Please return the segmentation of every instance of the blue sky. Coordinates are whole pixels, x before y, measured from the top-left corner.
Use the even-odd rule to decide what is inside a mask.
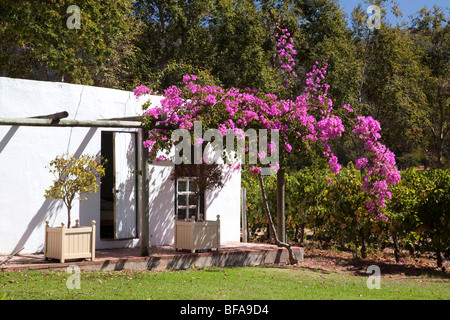
[[[408,15],[414,14],[425,6],[430,9],[434,6],[432,5],[437,5],[443,8],[450,7],[450,0],[395,0],[398,4],[400,10],[403,14],[403,17],[400,17],[401,20],[409,20]],[[360,0],[338,0],[339,3],[348,16],[349,18],[353,8],[357,6],[361,2],[364,6],[364,1]],[[393,26],[397,21],[396,17],[390,13],[390,9],[387,15],[388,20]],[[447,10],[443,12],[448,12]]]

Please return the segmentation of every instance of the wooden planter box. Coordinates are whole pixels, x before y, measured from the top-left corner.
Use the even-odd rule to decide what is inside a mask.
[[[82,227],[78,226],[78,219],[76,225],[74,228],[66,228],[62,222],[62,227],[49,227],[48,222],[46,220],[45,243],[44,256],[47,261],[48,258],[59,259],[62,264],[67,260],[89,258],[93,261],[95,260],[95,221],[92,221],[92,227]]]
[[[220,250],[220,216],[217,215],[217,221],[195,221],[193,216],[190,221],[175,220],[175,250],[189,250],[194,253],[197,250],[204,250],[213,249]]]

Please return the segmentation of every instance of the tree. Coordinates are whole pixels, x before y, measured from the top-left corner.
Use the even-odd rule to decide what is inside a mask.
[[[215,1],[209,24],[209,31],[211,38],[211,48],[213,53],[210,58],[212,66],[212,74],[219,78],[225,87],[251,88],[266,89],[269,84],[264,83],[268,80],[268,65],[266,61],[267,56],[263,47],[266,36],[261,17],[261,13],[254,1],[246,0],[244,1]]]
[[[171,85],[166,82],[158,83],[160,73],[178,66],[181,71],[187,66],[202,73],[209,73],[215,80],[215,85],[222,85],[226,87],[253,88],[266,92],[274,92],[279,87],[278,62],[276,58],[276,48],[274,23],[276,19],[274,13],[275,9],[291,14],[289,4],[281,4],[270,1],[257,2],[248,0],[243,1],[229,0],[175,1],[156,1],[141,0],[134,2],[135,14],[144,25],[143,36],[138,38],[136,44],[139,49],[136,71],[141,82],[158,86],[161,91]],[[295,21],[291,19],[289,27],[293,29]],[[198,72],[193,73],[200,76]]]
[[[298,24],[298,35],[295,39],[299,50],[297,57],[297,61],[300,69],[299,71],[301,88],[303,90],[306,78],[306,74],[315,61],[326,61],[329,65],[327,72],[327,82],[330,86],[329,94],[337,105],[351,104],[356,109],[355,91],[357,90],[360,79],[362,65],[361,56],[361,52],[351,32],[347,27],[347,23],[345,19],[345,14],[337,1],[323,0],[314,0],[312,1],[296,1],[295,6],[299,11]]]
[[[238,136],[245,144],[244,150],[252,147],[245,141],[244,130],[267,128],[279,131],[281,138],[280,147],[287,154],[303,154],[311,149],[318,148],[328,161],[331,171],[337,174],[341,166],[328,145],[328,141],[340,135],[344,128],[339,118],[332,113],[332,109],[326,94],[328,86],[320,83],[325,70],[315,67],[308,80],[309,90],[307,94],[297,97],[295,101],[289,100],[278,100],[275,95],[246,91],[242,93],[234,88],[227,90],[218,87],[197,85],[195,76],[185,75],[183,79],[186,86],[179,88],[174,86],[167,89],[160,106],[151,106],[145,113],[147,119],[144,123],[151,123],[159,118],[161,113],[167,114],[166,122],[183,129],[189,130],[193,128],[195,121],[202,121],[202,125],[207,128],[218,128],[219,134],[223,137],[230,131]],[[355,127],[353,131],[364,143],[368,158],[361,158],[357,164],[358,169],[364,170],[363,190],[367,192],[369,200],[366,205],[370,215],[386,218],[378,209],[384,207],[385,198],[390,195],[387,187],[398,182],[399,176],[392,153],[379,142],[379,123],[369,117],[359,117],[355,118]],[[175,142],[168,139],[173,134],[173,129],[163,130],[158,129],[149,132],[149,136],[143,146],[149,149],[150,159],[156,159],[160,151],[166,152],[175,146]],[[284,165],[285,158],[280,154],[279,161],[271,165],[275,172]],[[264,183],[260,167],[250,169],[259,175],[261,189],[264,193]],[[264,199],[267,217],[272,228],[274,229],[266,199]],[[276,235],[275,239],[278,245],[286,247],[290,250],[290,245],[280,240]],[[265,159],[267,148],[264,153],[260,150],[259,155],[260,159]],[[292,251],[290,258],[294,262]],[[190,149],[192,139],[188,144]]]
[[[421,68],[424,70],[421,85],[425,94],[426,98],[418,113],[416,125],[417,131],[415,136],[417,142],[425,153],[431,164],[436,168],[441,169],[445,167],[450,167],[450,157],[449,153],[450,149],[449,139],[450,127],[450,92],[449,88],[450,68],[450,25],[448,19],[441,8],[435,6],[430,11],[425,8],[419,10],[415,17],[413,17],[410,29],[411,37],[420,49],[421,55]]]
[[[409,31],[401,25],[391,26],[385,19],[387,3],[392,2],[393,13],[397,16],[401,15],[393,1],[377,1],[373,3],[381,8],[381,24],[380,28],[369,29],[367,23],[367,13],[361,5],[355,8],[352,14],[353,36],[360,56],[358,59],[361,65],[360,72],[357,76],[359,80],[359,88],[353,92],[357,103],[352,105],[357,112],[371,116],[379,121],[384,131],[382,141],[394,151],[397,157],[400,167],[406,167],[419,164],[418,147],[416,142],[417,130],[417,124],[420,119],[420,111],[425,102],[425,96],[421,84],[425,73],[421,65],[421,48],[413,41]],[[350,140],[345,140],[345,146],[359,153],[362,148]],[[403,139],[397,139],[400,135]]]
[[[135,16],[142,22],[142,35],[135,40],[138,50],[135,68],[136,77],[142,82],[150,83],[159,90],[163,90],[172,85],[164,81],[158,82],[161,73],[180,65],[182,70],[187,66],[202,72],[209,72],[210,66],[207,61],[212,54],[209,33],[209,18],[213,1],[209,0],[193,1],[138,0],[133,3]]]
[[[295,259],[289,244],[284,241],[284,171],[288,159],[305,154],[319,154],[327,159],[330,170],[337,175],[341,167],[329,144],[330,141],[341,135],[345,129],[337,111],[342,114],[346,113],[350,117],[353,111],[347,104],[340,108],[333,107],[333,102],[328,95],[329,86],[324,80],[328,63],[322,67],[316,62],[311,72],[307,73],[305,93],[295,97],[293,80],[298,77],[294,69],[296,52],[290,32],[278,18],[276,28],[277,49],[283,81],[281,85],[283,95],[279,98],[276,94],[264,93],[250,89],[241,90],[234,88],[225,90],[221,87],[200,85],[196,83],[197,75],[184,75],[183,80],[184,86],[180,88],[173,86],[166,89],[160,106],[150,107],[145,113],[144,125],[158,120],[161,114],[167,114],[166,124],[190,131],[195,125],[195,121],[200,121],[205,128],[217,128],[220,136],[228,136],[228,132],[234,133],[244,145],[238,143],[238,154],[252,148],[252,139],[247,143],[244,130],[273,129],[275,136],[281,136],[281,143],[275,143],[275,147],[270,143],[270,154],[278,156],[276,164],[270,162],[270,170],[277,172],[277,192],[282,196],[278,198],[278,235],[274,236],[277,244],[289,250],[291,264]],[[361,189],[367,193],[366,209],[370,215],[387,220],[381,209],[385,207],[385,199],[390,196],[388,186],[397,183],[400,176],[395,164],[394,154],[379,141],[380,124],[371,117],[358,116],[351,121],[354,126],[353,132],[361,140],[365,154],[355,162],[358,169],[364,172],[364,179]],[[172,135],[173,129],[150,131],[148,140],[143,143],[154,160],[160,151],[166,152],[171,149],[176,141],[169,141],[168,136]],[[266,212],[271,228],[275,231],[267,201],[261,167],[252,167],[250,170],[259,176]],[[268,147],[258,153],[259,159],[266,159]],[[138,96],[147,90],[138,87],[135,92]],[[193,143],[189,140],[188,147]]]
[[[73,206],[73,201],[77,196],[80,201],[87,200],[87,198],[81,195],[85,194],[89,194],[98,190],[97,178],[105,175],[105,170],[102,164],[94,158],[96,156],[83,155],[78,159],[73,156],[67,155],[57,157],[50,162],[50,172],[54,174],[55,178],[51,187],[45,191],[45,198],[52,198],[63,201],[63,202],[67,209],[68,220],[67,221],[67,225],[70,229],[71,223],[71,210]]]
[[[136,22],[132,14],[132,1],[126,0],[101,2],[89,0],[81,0],[76,3],[76,9],[67,11],[73,3],[69,1],[53,1],[45,3],[33,0],[27,1],[15,1],[10,0],[0,2],[0,19],[3,23],[0,27],[0,74],[5,76],[50,81],[57,81],[129,89],[136,84],[129,79],[131,72],[130,68],[134,53],[132,42],[138,30]],[[79,28],[72,28],[71,21],[71,15],[79,14],[80,24]]]

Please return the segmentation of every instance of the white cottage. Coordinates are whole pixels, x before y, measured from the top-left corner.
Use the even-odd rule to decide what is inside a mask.
[[[51,226],[58,226],[67,220],[66,210],[61,201],[44,198],[44,192],[51,184],[54,177],[49,171],[48,164],[57,156],[68,152],[76,156],[84,154],[102,155],[110,161],[98,192],[90,195],[87,201],[77,202],[72,211],[72,221],[79,219],[81,225],[89,225],[92,220],[96,221],[96,249],[110,248],[141,247],[142,191],[140,187],[142,176],[136,173],[142,169],[139,155],[141,151],[141,130],[137,128],[63,127],[0,125],[0,254],[8,254],[22,248],[22,253],[42,252],[44,248],[45,221],[49,221]],[[69,120],[92,120],[134,117],[142,113],[142,105],[149,97],[155,105],[160,102],[161,96],[146,96],[137,100],[132,92],[88,86],[0,77],[0,118],[27,118],[67,111]],[[175,182],[169,179],[174,163],[166,161],[149,165],[149,246],[174,244],[174,218],[186,208],[186,202],[176,200],[185,197],[189,199],[189,181]],[[202,205],[207,219],[215,219],[218,213],[221,221],[220,242],[240,242],[240,171],[228,172],[225,186],[219,192],[213,191],[205,195]]]

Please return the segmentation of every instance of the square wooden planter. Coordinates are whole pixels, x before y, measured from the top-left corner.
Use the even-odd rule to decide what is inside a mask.
[[[82,227],[78,226],[78,219],[76,225],[74,228],[66,228],[62,222],[62,227],[49,227],[47,220],[46,223],[44,256],[47,261],[48,258],[59,259],[62,264],[67,260],[89,258],[93,261],[95,260],[95,221],[92,221],[92,227]]]
[[[195,221],[193,216],[190,221],[175,220],[175,243],[174,245],[176,250],[189,250],[194,253],[197,250],[204,250],[213,249],[220,250],[220,216],[217,214],[217,221],[211,221],[207,220],[201,221]]]

